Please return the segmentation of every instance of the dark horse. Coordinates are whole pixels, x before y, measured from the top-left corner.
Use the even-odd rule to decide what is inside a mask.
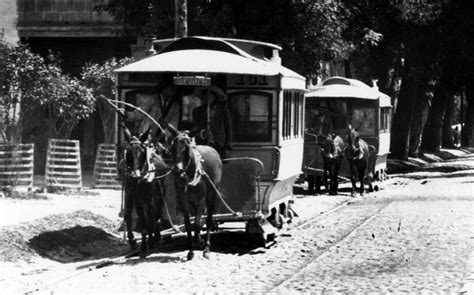
[[[349,124],[348,129],[347,143],[348,145],[345,154],[347,159],[349,163],[351,175],[352,189],[351,195],[355,197],[356,185],[356,178],[358,178],[360,182],[360,195],[363,195],[364,189],[364,178],[367,174],[367,179],[369,187],[369,192],[373,192],[372,182],[372,173],[371,169],[373,157],[375,154],[375,149],[373,146],[369,146],[366,141],[360,138],[359,133],[353,128]]]
[[[344,155],[343,153],[345,146],[343,139],[335,133],[331,133],[323,141],[321,145],[321,153],[323,161],[323,183],[327,184],[329,194],[334,195],[338,194],[338,177],[340,168]]]
[[[214,226],[213,221],[213,217],[216,207],[217,195],[218,197],[217,187],[220,183],[222,174],[222,163],[219,155],[216,150],[211,147],[203,145],[196,145],[186,132],[181,132],[177,130],[169,124],[167,124],[168,129],[170,130],[174,137],[171,143],[171,153],[173,157],[174,167],[174,181],[177,198],[178,203],[183,214],[189,249],[187,259],[190,260],[194,257],[194,252],[195,244],[200,245],[201,241],[200,230],[201,232],[201,217],[206,209],[206,239],[203,254],[204,258],[209,258],[210,246],[210,231]],[[195,215],[194,228],[191,227],[190,214]],[[194,229],[194,238],[191,230]]]
[[[162,192],[160,181],[155,176],[156,173],[171,169],[165,164],[160,155],[156,153],[153,146],[148,143],[148,131],[138,138],[131,136],[129,130],[124,130],[129,143],[125,152],[125,158],[123,162],[125,171],[125,175],[124,179],[125,183],[124,217],[126,225],[128,242],[133,249],[137,248],[133,233],[132,211],[135,207],[142,237],[141,250],[141,257],[145,256],[147,251],[153,249],[160,238],[160,222],[163,203]]]

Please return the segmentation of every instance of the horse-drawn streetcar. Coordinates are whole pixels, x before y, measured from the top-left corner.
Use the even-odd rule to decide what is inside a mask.
[[[352,127],[369,146],[373,150],[367,155],[369,165],[366,176],[382,181],[387,177],[386,170],[386,163],[390,145],[390,132],[392,109],[390,97],[378,91],[377,87],[371,87],[357,80],[340,77],[332,77],[325,80],[305,94],[306,99],[305,112],[305,138],[303,171],[311,192],[318,191],[323,178],[324,168],[324,153],[322,153],[322,146],[329,136],[339,136],[345,141],[349,134],[348,126]],[[346,156],[340,164],[339,177],[350,178],[352,174]]]
[[[184,137],[188,136],[199,144],[214,146],[222,160],[222,177],[218,186],[219,196],[218,201],[219,205],[214,214],[214,224],[235,221],[245,221],[247,232],[259,234],[264,240],[269,232],[270,223],[278,226],[282,217],[290,219],[293,182],[301,174],[304,138],[304,108],[305,78],[281,65],[279,54],[280,46],[256,41],[202,37],[187,37],[179,39],[156,40],[154,46],[158,52],[117,70],[117,101],[125,104],[125,127],[138,136],[146,130],[163,137],[163,130],[168,142],[176,143],[180,137],[175,129]],[[164,211],[163,218],[174,224],[183,224],[183,218],[172,195],[175,188],[165,181]],[[125,135],[123,125],[117,119],[117,139],[120,156],[130,144]],[[156,126],[156,122],[170,125],[174,131]],[[201,176],[190,175],[189,187]],[[132,105],[151,116],[145,117],[137,112]],[[202,161],[206,166],[206,159],[202,154],[203,161],[199,159],[194,162],[198,167]]]

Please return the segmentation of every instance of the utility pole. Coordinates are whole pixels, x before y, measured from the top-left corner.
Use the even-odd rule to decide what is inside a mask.
[[[187,0],[174,0],[175,2],[175,38],[179,38],[188,36],[187,15]]]

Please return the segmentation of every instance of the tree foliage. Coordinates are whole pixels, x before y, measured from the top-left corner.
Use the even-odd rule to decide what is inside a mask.
[[[189,35],[201,35],[256,40],[278,44],[283,47],[282,58],[284,65],[308,77],[314,77],[321,74],[320,61],[330,59],[340,59],[347,57],[353,46],[342,37],[347,18],[345,6],[339,1],[326,1],[314,0],[302,1],[242,0],[228,1],[220,0],[202,1],[188,1],[188,19]],[[126,34],[131,34],[135,36],[151,34],[155,35],[159,38],[169,38],[174,37],[174,1],[166,0],[150,0],[135,2],[131,4],[125,0],[112,0],[105,4],[97,7],[98,10],[110,12],[119,21],[127,25]]]
[[[114,70],[119,68],[133,61],[131,58],[126,58],[118,60],[114,58],[111,59],[107,60],[100,64],[96,63],[90,63],[85,65],[82,69],[81,74],[81,78],[85,85],[91,89],[96,101],[96,106],[101,119],[105,138],[105,143],[113,143],[114,137],[114,127],[115,112],[102,97],[113,99],[115,98],[115,81],[116,77]]]
[[[366,82],[377,78],[381,90],[394,98],[394,118],[392,132],[392,157],[405,159],[410,155],[417,156],[422,142],[435,142],[431,147],[439,147],[441,126],[449,126],[454,112],[450,108],[455,94],[463,94],[467,99],[467,112],[474,110],[472,93],[473,61],[473,39],[465,36],[473,35],[473,19],[468,0],[398,1],[369,0],[357,1],[348,0],[334,1],[308,0],[261,1],[243,0],[188,1],[188,20],[189,34],[259,40],[282,45],[282,64],[310,78],[321,75],[320,61],[324,60],[337,61],[343,60],[352,67],[346,74]],[[153,34],[160,38],[173,37],[174,0],[143,0],[133,9],[126,0],[112,0],[100,9],[110,12],[119,20],[129,24],[128,32],[136,35]],[[468,137],[463,142],[469,142],[474,135],[474,116],[465,114]],[[450,138],[450,129],[445,127],[443,138]],[[435,128],[435,132],[424,132],[424,127]],[[432,109],[433,102],[439,105]]]
[[[94,110],[93,98],[89,89],[85,87],[76,79],[64,74],[56,62],[54,62],[55,56],[51,55],[46,60],[42,57],[31,52],[27,46],[21,44],[15,47],[2,45],[0,49],[1,53],[0,66],[2,75],[0,75],[2,88],[0,94],[0,106],[2,110],[1,123],[2,133],[5,141],[14,143],[21,141],[22,129],[30,118],[33,112],[45,111],[49,120],[49,126],[52,130],[54,135],[61,138],[68,138],[72,130],[80,120],[88,117]]]

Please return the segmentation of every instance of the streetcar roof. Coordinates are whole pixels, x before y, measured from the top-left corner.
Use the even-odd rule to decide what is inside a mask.
[[[389,96],[377,90],[358,80],[335,76],[336,77],[331,77],[323,81],[315,87],[311,89],[305,94],[306,98],[315,98],[319,97],[332,98],[352,98],[370,100],[379,100],[379,105],[382,107],[391,106],[391,100]]]
[[[173,72],[182,73],[208,73],[241,74],[271,76],[280,75],[305,80],[304,77],[289,69],[267,59],[261,59],[251,55],[238,47],[222,39],[217,38],[199,37],[185,37],[172,42],[157,53],[116,70],[119,73]]]

